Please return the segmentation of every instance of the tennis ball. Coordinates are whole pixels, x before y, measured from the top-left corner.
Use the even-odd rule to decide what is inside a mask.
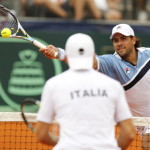
[[[11,30],[8,28],[4,28],[1,32],[1,36],[5,38],[9,38],[11,34]]]

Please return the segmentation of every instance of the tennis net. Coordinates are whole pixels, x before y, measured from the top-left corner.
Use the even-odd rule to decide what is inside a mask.
[[[28,128],[27,127],[22,119],[21,114],[20,112],[0,112],[0,150],[51,150],[52,148],[51,146],[43,145],[45,144],[38,143],[33,132]],[[150,149],[143,149],[142,146],[142,133],[140,136],[137,132],[136,138],[131,144],[128,148],[127,150],[150,150]],[[136,126],[137,127],[141,127],[150,126],[150,118],[140,117],[136,118],[133,118],[133,121]],[[55,133],[53,134],[58,135],[59,133],[59,129],[58,124],[54,123],[50,126],[50,132]],[[34,124],[35,124],[36,118],[36,114],[32,113],[27,113],[26,116],[27,114],[28,121]],[[118,128],[116,128],[116,135],[119,131]]]

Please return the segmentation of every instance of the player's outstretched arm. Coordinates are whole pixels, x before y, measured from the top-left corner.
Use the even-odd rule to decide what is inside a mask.
[[[59,48],[56,47],[52,45],[48,45],[46,48],[45,50],[45,48],[41,48],[39,51],[43,53],[48,59],[59,59],[61,61],[65,61],[63,62],[68,63],[67,60],[67,59],[65,55],[65,51],[63,49]],[[98,65],[98,62],[96,58],[96,54],[94,57],[93,68],[96,69],[97,69]],[[54,54],[58,53],[57,54],[57,55]]]
[[[67,63],[67,60],[65,55],[65,51],[63,49],[59,48],[56,47],[52,45],[48,45],[46,48],[42,48],[38,50],[43,53],[48,59],[60,59],[58,60],[63,61]],[[55,55],[56,54],[58,55]]]
[[[119,147],[121,147],[122,150],[125,150],[129,145],[135,138],[136,137],[136,133],[135,128],[131,119],[127,119],[127,120],[122,121],[118,123],[118,124],[120,131],[119,136],[118,134],[117,140]]]

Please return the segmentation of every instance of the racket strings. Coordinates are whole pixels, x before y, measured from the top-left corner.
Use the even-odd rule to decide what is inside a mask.
[[[14,34],[18,31],[18,23],[14,16],[10,12],[6,10],[2,7],[0,7],[0,31],[4,29],[4,28],[8,28],[11,29],[13,35]]]

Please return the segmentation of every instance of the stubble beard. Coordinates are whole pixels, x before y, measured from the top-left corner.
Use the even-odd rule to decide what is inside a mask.
[[[122,51],[118,51],[117,54],[124,60],[126,60],[126,57],[127,59],[130,54],[130,52],[126,50]]]

